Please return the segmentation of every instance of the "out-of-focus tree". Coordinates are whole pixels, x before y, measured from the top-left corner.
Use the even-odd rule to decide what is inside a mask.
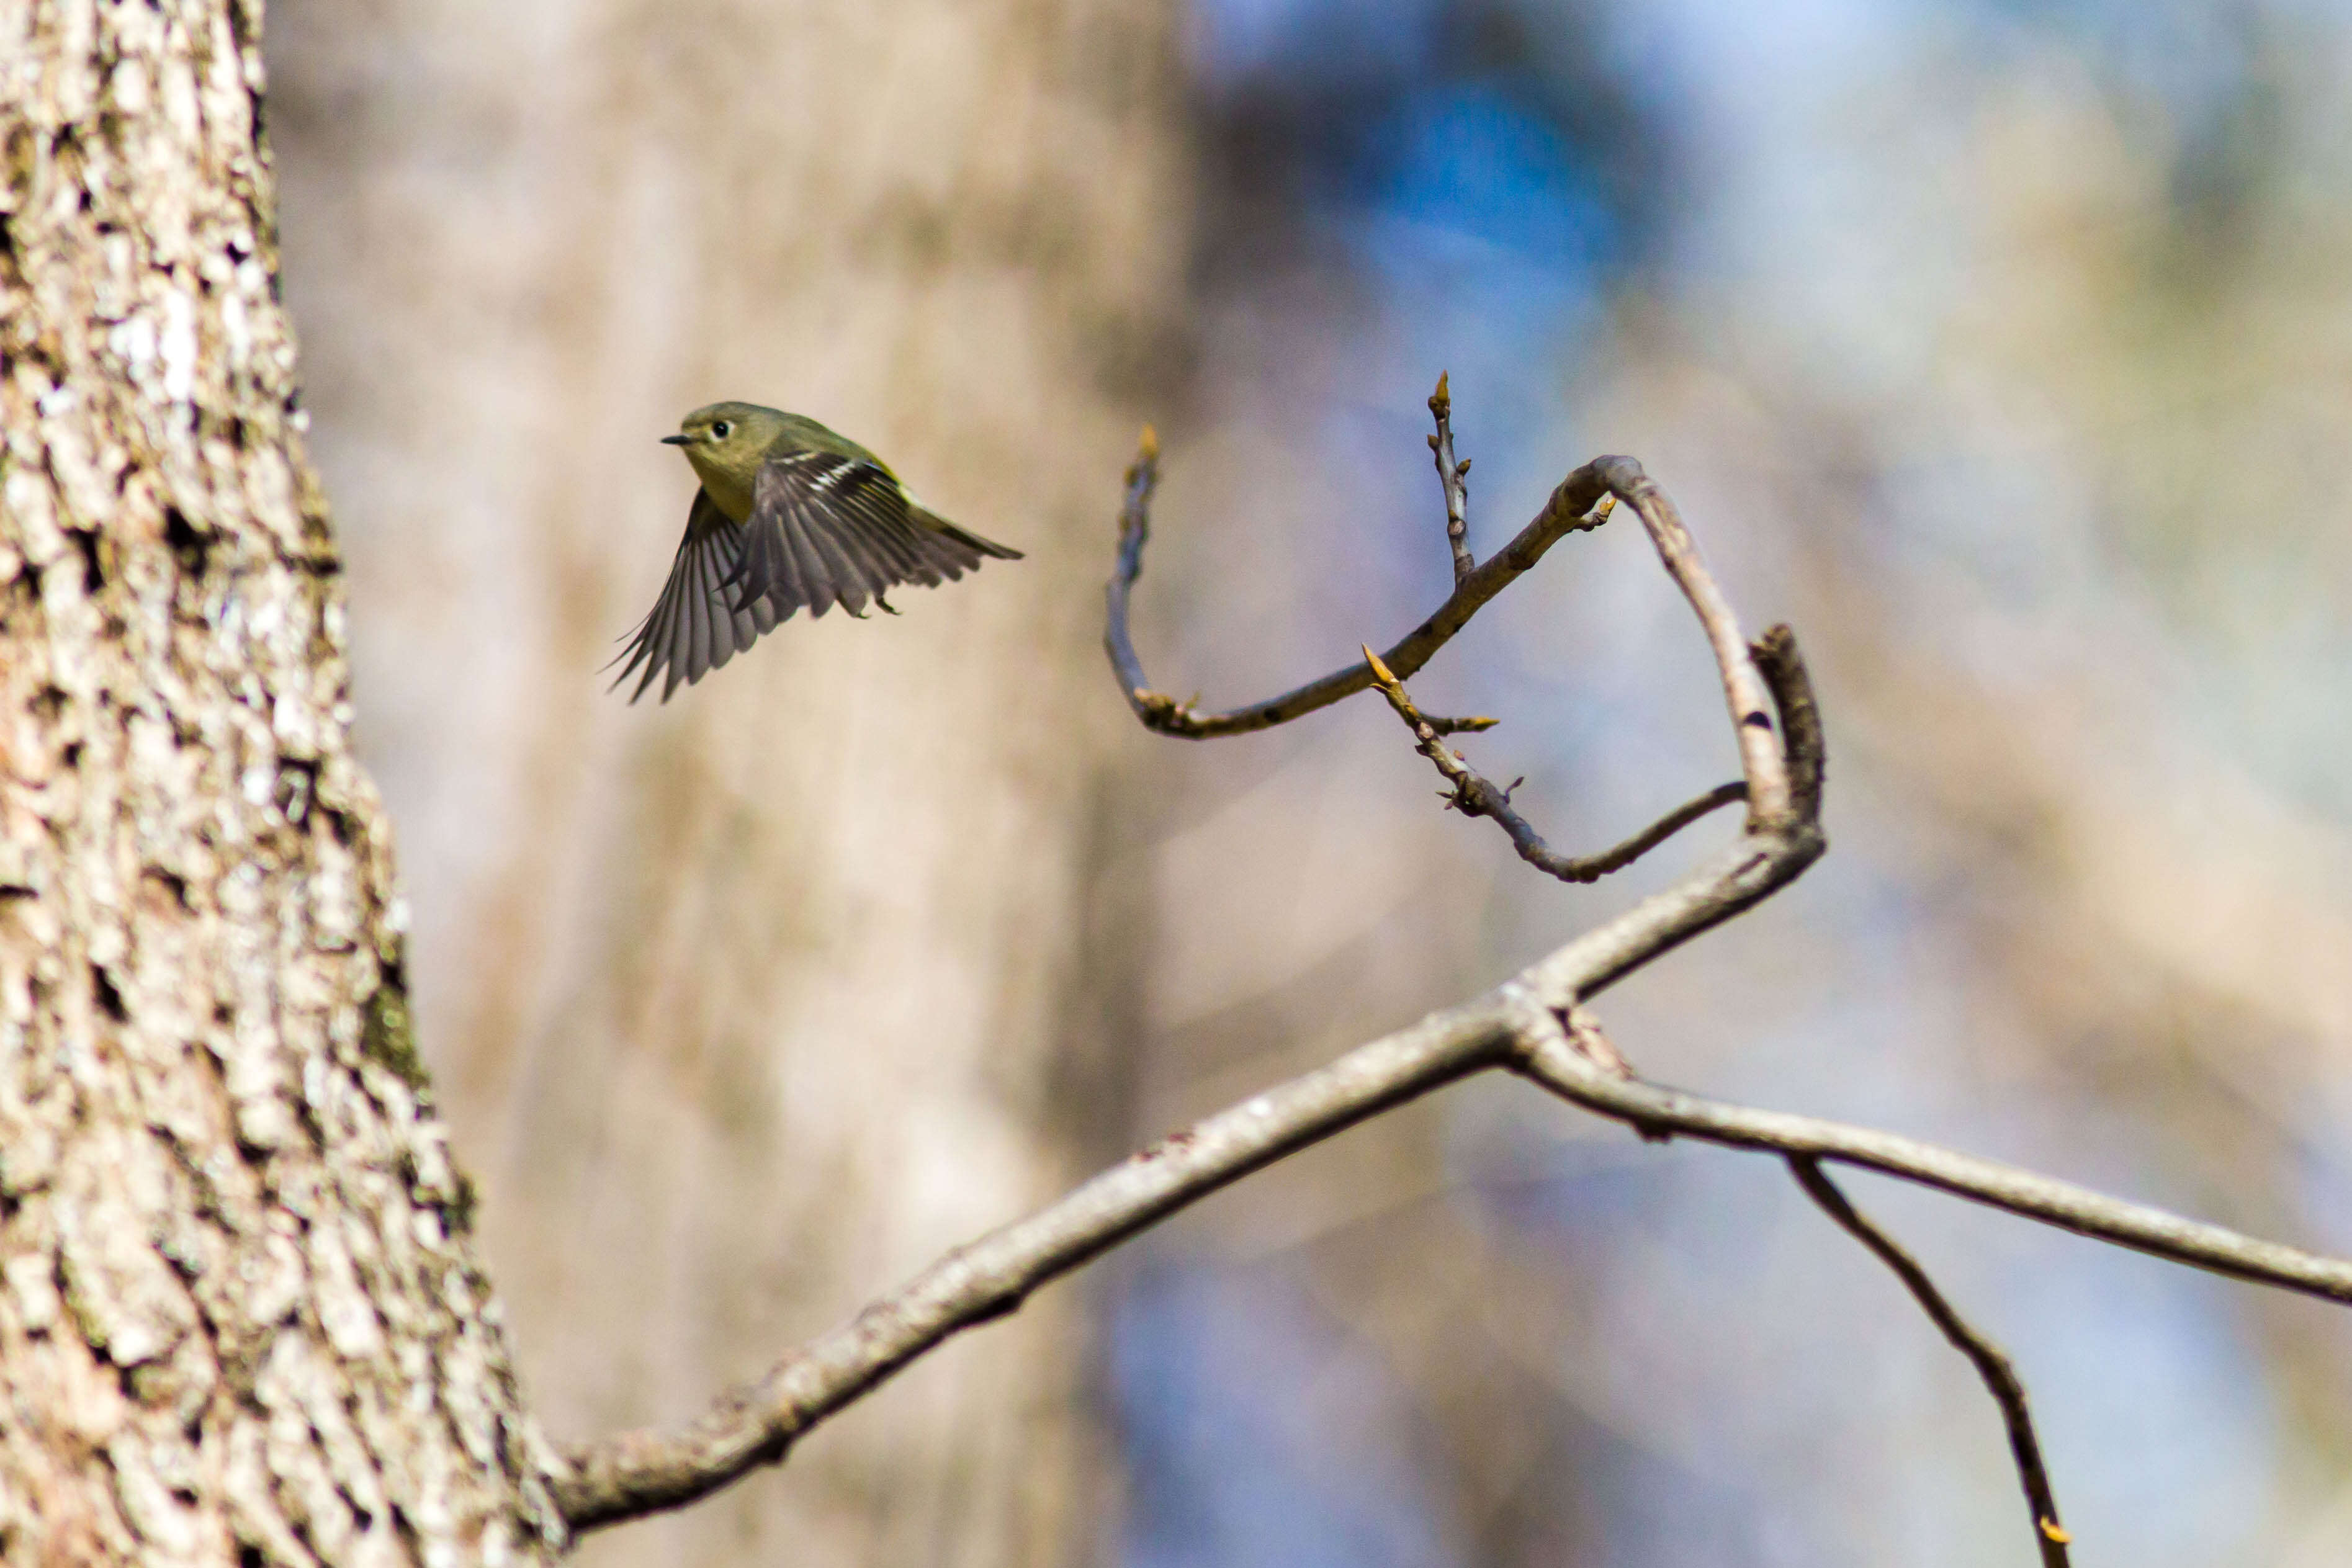
[[[361,744],[401,825],[422,1046],[484,1199],[482,1230],[548,1429],[568,1435],[677,1416],[918,1261],[1052,1193],[1127,1126],[1122,1090],[1098,1049],[1125,1002],[1099,882],[1118,829],[1107,788],[1124,720],[1100,699],[1095,606],[1109,488],[1176,338],[1187,215],[1171,7],[1156,0],[1024,0],[1019,4],[330,4],[273,12],[271,133],[285,184],[288,300],[303,334],[306,405],[352,560]],[[1084,1320],[1062,1299],[988,1348],[960,1351],[799,1455],[784,1478],[586,1546],[585,1560],[1029,1564],[1087,1554],[1109,1449],[1088,1416]],[[593,674],[662,582],[693,481],[659,437],[690,407],[737,397],[806,412],[881,451],[933,507],[1029,554],[950,591],[894,595],[902,619],[795,621],[664,708],[624,706]]]
[[[1194,54],[1205,161],[1197,413],[1162,509],[1162,570],[1189,573],[1173,657],[1219,698],[1412,622],[1444,585],[1419,405],[1440,365],[1453,369],[1480,548],[1527,514],[1557,454],[1633,451],[1694,510],[1734,591],[1802,630],[1831,720],[1834,855],[1783,902],[1624,990],[1611,1015],[1648,1070],[1945,1134],[2270,1229],[2343,1235],[2352,854],[2343,671],[2352,665],[2352,530],[2346,528],[2348,26],[2343,6],[2064,0],[2061,4],[1501,0],[1200,0]],[[1616,1147],[1476,1091],[1403,1115],[1272,1175],[1275,1191],[1156,1237],[1119,1306],[1115,1341],[1145,1500],[1130,1548],[1138,1562],[1938,1563],[1997,1533],[2011,1504],[1968,1374],[1912,1321],[1870,1315],[1796,1195],[1741,1187],[1720,1159]],[[1498,841],[1414,809],[1376,712],[1179,760],[1178,833],[1163,844],[1140,1100],[1159,1121],[1524,961],[1609,894],[1563,893],[1521,876]],[[2026,1365],[2084,1538],[2140,1563],[2336,1560],[2352,1545],[2340,1478],[2351,1358],[2335,1317],[1922,1208],[1897,1212]],[[1425,696],[1505,718],[1480,754],[1526,775],[1529,810],[1584,838],[1617,831],[1662,779],[1702,785],[1715,737],[1691,728],[1693,667],[1624,539],[1598,539],[1431,668]],[[1277,842],[1322,873],[1236,876]]]

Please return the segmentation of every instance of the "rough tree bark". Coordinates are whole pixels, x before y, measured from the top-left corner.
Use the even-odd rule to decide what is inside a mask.
[[[469,1189],[452,1166],[411,1044],[385,818],[351,752],[341,576],[293,408],[294,351],[275,294],[274,196],[258,141],[257,6],[217,1],[110,7],[68,2],[0,10],[5,172],[0,269],[5,524],[0,524],[0,1560],[33,1563],[507,1561],[544,1558],[560,1538],[496,1306],[468,1237]]]

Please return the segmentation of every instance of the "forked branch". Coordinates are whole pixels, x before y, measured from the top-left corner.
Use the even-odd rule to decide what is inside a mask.
[[[1278,696],[1227,712],[1203,714],[1152,687],[1135,649],[1129,627],[1131,590],[1140,573],[1149,531],[1150,503],[1158,480],[1158,444],[1148,427],[1137,459],[1127,473],[1116,566],[1107,587],[1106,650],[1129,705],[1140,721],[1156,732],[1182,738],[1203,739],[1252,732],[1294,720],[1370,687],[1370,664],[1360,661]],[[1550,548],[1570,534],[1596,528],[1607,520],[1612,504],[1604,483],[1589,465],[1557,487],[1541,511],[1508,546],[1459,580],[1452,594],[1427,620],[1382,654],[1388,664],[1409,680],[1489,601],[1537,563]],[[1448,732],[1489,728],[1492,719],[1433,720]]]
[[[1631,1071],[1580,1003],[1788,883],[1824,852],[1820,821],[1825,765],[1820,713],[1793,633],[1778,626],[1750,645],[1673,505],[1631,458],[1601,457],[1572,473],[1517,540],[1461,579],[1441,610],[1396,646],[1291,693],[1227,714],[1202,715],[1155,692],[1145,679],[1128,632],[1129,593],[1139,574],[1159,453],[1149,433],[1127,482],[1116,568],[1108,588],[1107,651],[1128,699],[1146,726],[1193,739],[1268,727],[1378,684],[1453,787],[1452,804],[1499,821],[1534,864],[1574,869],[1633,857],[1717,807],[1744,798],[1748,812],[1733,841],[1673,884],[1583,934],[1477,999],[1444,1010],[1163,1138],[1034,1214],[964,1246],[722,1397],[682,1428],[623,1433],[570,1448],[547,1479],[573,1531],[585,1531],[693,1501],[783,1456],[803,1434],[954,1333],[1015,1311],[1031,1291],[1248,1173],[1433,1089],[1488,1069],[1504,1068],[1571,1103],[1625,1124],[1646,1138],[1691,1137],[1789,1159],[1810,1192],[1893,1267],[1965,1350],[1956,1314],[1906,1256],[1829,1187],[1821,1162],[1857,1165],[2097,1239],[2244,1280],[2352,1304],[2352,1265],[1877,1129],[1713,1101],[1645,1082]],[[1420,716],[1402,685],[1473,615],[1568,533],[1598,525],[1613,497],[1634,508],[1715,653],[1743,778],[1692,803],[1621,848],[1584,863],[1552,854],[1496,790],[1441,743],[1445,723]],[[2062,1563],[2065,1539],[2043,1477],[2027,1484],[2045,1565]],[[2012,1375],[1995,1392],[2017,1435],[2024,1406]]]
[[[1638,834],[1610,850],[1591,857],[1570,857],[1555,852],[1511,803],[1512,788],[1499,788],[1470,768],[1463,754],[1448,747],[1437,728],[1419,711],[1402,684],[1368,646],[1364,651],[1377,686],[1416,740],[1417,748],[1452,786],[1447,806],[1468,816],[1491,818],[1505,831],[1521,858],[1546,873],[1569,883],[1591,883],[1629,865],[1679,831],[1721,807],[1747,800],[1748,788],[1743,780],[1725,784],[1683,805]]]

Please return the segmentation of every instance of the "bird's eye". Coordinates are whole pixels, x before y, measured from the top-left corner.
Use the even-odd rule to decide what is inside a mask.
[[[730,434],[732,426],[730,422],[722,420],[715,422],[709,428],[714,438],[724,440]]]

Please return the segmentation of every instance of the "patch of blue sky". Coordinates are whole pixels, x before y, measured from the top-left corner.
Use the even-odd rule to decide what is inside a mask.
[[[1479,81],[1410,94],[1372,134],[1347,186],[1347,207],[1337,214],[1370,276],[1394,292],[1397,308],[1408,314],[1441,300],[1451,314],[1508,328],[1525,343],[1531,330],[1549,335],[1575,308],[1588,306],[1622,250],[1623,225],[1609,204],[1591,164],[1530,106],[1501,82]]]
[[[1484,556],[1521,527],[1569,464],[1560,427],[1564,368],[1601,331],[1609,292],[1626,256],[1625,229],[1591,162],[1504,80],[1463,82],[1407,96],[1371,133],[1318,219],[1345,244],[1360,282],[1377,296],[1386,382],[1407,392],[1416,448],[1428,427],[1419,403],[1440,369],[1452,376],[1458,450],[1475,464],[1471,488],[1472,546]]]

